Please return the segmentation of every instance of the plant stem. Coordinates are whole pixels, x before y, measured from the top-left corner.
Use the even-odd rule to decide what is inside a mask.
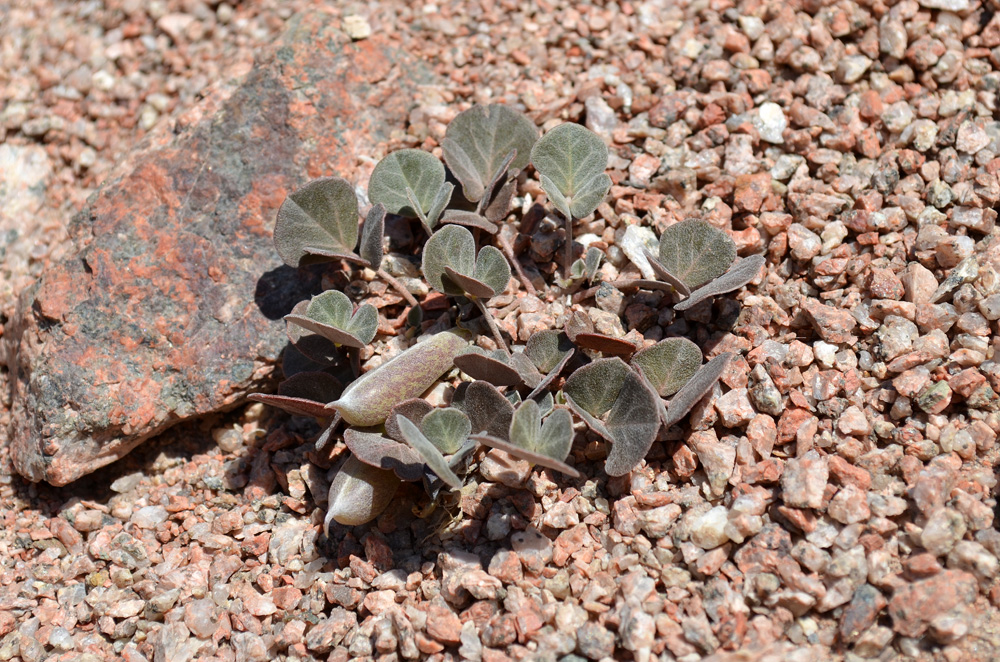
[[[360,349],[352,347],[348,349],[348,352],[352,370],[355,380],[360,374]]]
[[[480,310],[499,346],[502,347],[509,355],[509,349],[506,342],[503,338],[492,315],[486,307],[482,300],[478,297],[470,297]]]
[[[531,296],[537,296],[537,292],[528,278],[514,252],[513,247],[501,231],[496,236],[501,249],[513,266],[518,276],[527,293]]]
[[[377,269],[377,275],[397,291],[411,306],[416,307],[420,305],[416,299],[397,279],[390,275],[381,268]]]
[[[570,275],[572,261],[573,251],[572,245],[573,241],[573,236],[572,232],[573,220],[572,215],[567,215],[565,225],[565,236],[564,262],[563,266],[564,278],[569,279]]]

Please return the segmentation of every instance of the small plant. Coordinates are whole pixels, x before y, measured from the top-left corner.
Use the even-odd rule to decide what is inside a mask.
[[[701,348],[686,338],[668,338],[647,346],[596,331],[586,306],[594,290],[576,290],[597,278],[604,252],[592,246],[573,262],[572,223],[593,213],[609,192],[608,149],[598,136],[578,124],[560,124],[541,137],[529,119],[505,105],[476,106],[454,117],[441,144],[445,164],[426,151],[402,148],[378,162],[367,186],[372,206],[362,222],[353,185],[338,177],[317,180],[292,193],[279,208],[274,240],[281,258],[293,268],[331,260],[370,267],[408,301],[409,335],[420,335],[416,343],[379,367],[360,374],[360,353],[379,333],[379,310],[365,302],[356,307],[346,294],[331,289],[297,305],[287,319],[290,343],[283,365],[288,377],[275,394],[255,394],[250,398],[323,422],[316,449],[328,452],[341,443],[349,452],[331,486],[326,523],[359,524],[369,521],[387,507],[403,483],[421,483],[432,502],[462,486],[480,458],[492,448],[576,479],[582,475],[570,458],[575,435],[574,416],[611,445],[603,469],[612,477],[626,474],[640,464],[662,431],[679,422],[719,379],[733,357],[725,353],[704,364]],[[505,229],[522,170],[531,165],[565,226],[562,279],[549,284],[583,305],[567,314],[563,328],[533,332],[525,344],[504,337],[491,304],[518,281],[529,294],[536,294]],[[647,255],[658,280],[633,281],[638,288],[664,291],[663,302],[681,311],[708,299],[739,289],[759,273],[762,255],[737,260],[735,245],[726,233],[698,219],[670,225],[660,237],[658,255]],[[422,322],[424,311],[414,296],[381,268],[386,215],[419,221],[421,272],[428,286],[457,303],[436,322]],[[469,341],[489,342],[450,328],[474,307],[482,316],[498,349],[487,350]],[[444,377],[456,388],[446,406],[434,406],[422,396]],[[353,371],[344,369],[342,352],[347,351]],[[462,189],[448,181],[449,172]]]

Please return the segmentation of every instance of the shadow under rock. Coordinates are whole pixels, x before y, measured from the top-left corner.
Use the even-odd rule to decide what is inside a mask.
[[[264,273],[257,281],[254,297],[255,303],[263,315],[270,320],[278,320],[291,313],[293,307],[301,301],[308,299],[322,291],[322,277],[330,264],[319,264],[297,269],[283,265]]]

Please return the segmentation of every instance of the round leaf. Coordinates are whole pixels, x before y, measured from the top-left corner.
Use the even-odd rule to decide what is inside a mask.
[[[359,215],[357,199],[352,184],[341,178],[323,178],[311,182],[290,194],[279,208],[274,233],[274,241],[278,254],[287,265],[297,267],[339,256],[353,256],[353,251],[358,239],[358,219]]]
[[[387,212],[410,217],[426,216],[431,210],[445,182],[445,172],[444,165],[430,153],[417,149],[403,149],[391,153],[378,163],[372,173],[369,183],[368,195],[371,202],[383,204]],[[413,196],[421,209],[414,209],[407,195],[408,188],[413,192]]]
[[[470,231],[458,225],[446,225],[432,235],[424,247],[422,266],[424,275],[430,285],[436,290],[447,295],[461,296],[465,291],[446,276],[446,267],[450,267],[460,274],[471,276],[475,267],[475,243]]]
[[[462,183],[464,196],[472,202],[479,202],[486,192],[487,185],[495,180],[499,170],[512,151],[517,151],[509,166],[510,170],[520,170],[527,164],[529,155],[537,137],[537,129],[524,115],[505,105],[494,104],[487,106],[478,105],[461,113],[452,120],[447,129],[442,145],[444,159],[455,176]]]
[[[410,482],[419,481],[423,475],[423,460],[410,446],[391,440],[377,433],[360,431],[349,427],[344,433],[344,441],[353,456],[368,465],[382,469],[392,470],[400,480]]]
[[[565,333],[555,330],[545,330],[531,335],[526,344],[524,353],[534,364],[540,372],[547,374],[551,372],[569,355],[574,351],[573,345]]]
[[[469,417],[474,432],[487,434],[504,439],[508,438],[510,422],[514,411],[513,406],[495,387],[484,381],[477,381],[462,384],[457,388],[451,405],[460,409]]]
[[[675,393],[696,373],[702,362],[702,352],[696,344],[685,338],[668,338],[638,352],[632,359],[633,365],[638,366],[661,397],[667,397]]]
[[[584,410],[595,416],[601,416],[612,407],[629,369],[620,358],[601,358],[577,370],[566,380],[563,391],[568,395]]]
[[[659,262],[674,277],[681,280],[690,290],[694,290],[723,274],[729,269],[736,257],[736,248],[732,239],[724,232],[701,220],[689,219],[668,227],[660,237],[659,254]]]
[[[485,284],[493,291],[494,295],[503,293],[506,289],[511,276],[511,268],[506,258],[500,250],[492,246],[484,246],[480,251],[474,268],[473,277],[477,280]]]
[[[435,446],[438,450],[445,454],[452,454],[458,451],[471,432],[471,423],[468,417],[461,411],[452,407],[434,409],[425,415],[422,420],[420,426],[422,432]]]
[[[529,450],[535,450],[541,423],[541,413],[537,402],[529,399],[523,402],[514,412],[511,423],[509,434],[511,443]]]
[[[385,424],[386,434],[391,438],[400,442],[405,441],[398,426],[398,417],[404,417],[419,425],[425,415],[434,409],[430,403],[421,398],[411,398],[395,405],[385,420]]]
[[[474,346],[470,351],[455,358],[455,365],[466,374],[476,379],[484,380],[497,386],[511,386],[520,384],[523,380],[518,371],[498,356],[489,355],[483,350]]]
[[[405,439],[421,456],[429,468],[449,486],[456,489],[461,488],[462,482],[453,472],[437,447],[430,441],[426,437],[414,423],[404,417],[399,417],[397,421]],[[425,424],[427,418],[425,415]]]
[[[604,199],[611,187],[611,179],[605,172],[608,161],[608,149],[600,137],[582,125],[567,123],[557,126],[536,142],[531,154],[531,161],[539,173],[543,188],[555,204],[564,206],[563,212],[569,211],[573,218],[581,218],[591,214]]]
[[[625,377],[623,385],[605,422],[605,426],[614,440],[611,451],[606,459],[605,470],[609,476],[621,476],[632,470],[647,454],[661,426],[657,395],[650,390],[636,372],[629,369]]]

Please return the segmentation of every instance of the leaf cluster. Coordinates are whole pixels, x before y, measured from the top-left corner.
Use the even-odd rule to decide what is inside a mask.
[[[369,267],[410,300],[412,296],[381,270],[386,214],[415,220],[426,236],[419,258],[427,286],[457,301],[466,312],[478,307],[496,342],[494,351],[470,343],[469,333],[452,330],[426,335],[389,361],[359,376],[358,355],[380,331],[378,309],[365,301],[356,306],[346,294],[332,289],[296,305],[286,319],[290,344],[283,366],[288,377],[275,394],[255,394],[250,398],[323,422],[320,450],[342,442],[349,452],[331,486],[327,520],[350,525],[370,521],[388,506],[402,483],[420,483],[432,499],[460,487],[491,448],[576,479],[582,475],[569,459],[578,422],[611,444],[604,468],[608,475],[621,476],[637,466],[663,431],[680,421],[715,385],[733,357],[724,353],[703,364],[701,349],[687,338],[668,338],[641,350],[630,341],[597,332],[586,312],[571,312],[563,329],[533,333],[524,345],[509,345],[487,305],[511,286],[512,262],[524,283],[514,252],[498,230],[511,211],[521,172],[531,164],[552,206],[565,219],[567,256],[571,256],[572,223],[595,212],[610,190],[607,147],[597,135],[577,123],[560,124],[540,137],[532,121],[506,105],[475,106],[453,118],[440,147],[444,162],[422,149],[399,149],[377,162],[368,184],[369,211],[361,220],[357,193],[348,181],[335,177],[316,180],[291,193],[279,209],[273,237],[280,257],[293,268],[336,259]],[[764,259],[757,255],[737,261],[735,245],[726,233],[698,219],[670,225],[660,238],[658,254],[647,254],[657,279],[634,281],[641,288],[669,291],[677,311],[742,287],[757,275]],[[564,288],[597,279],[604,252],[592,246],[576,262],[564,262]],[[433,406],[423,395],[448,376],[460,381],[447,405]],[[417,334],[423,312],[414,299],[407,317]],[[353,375],[342,370],[343,351],[352,359]]]

